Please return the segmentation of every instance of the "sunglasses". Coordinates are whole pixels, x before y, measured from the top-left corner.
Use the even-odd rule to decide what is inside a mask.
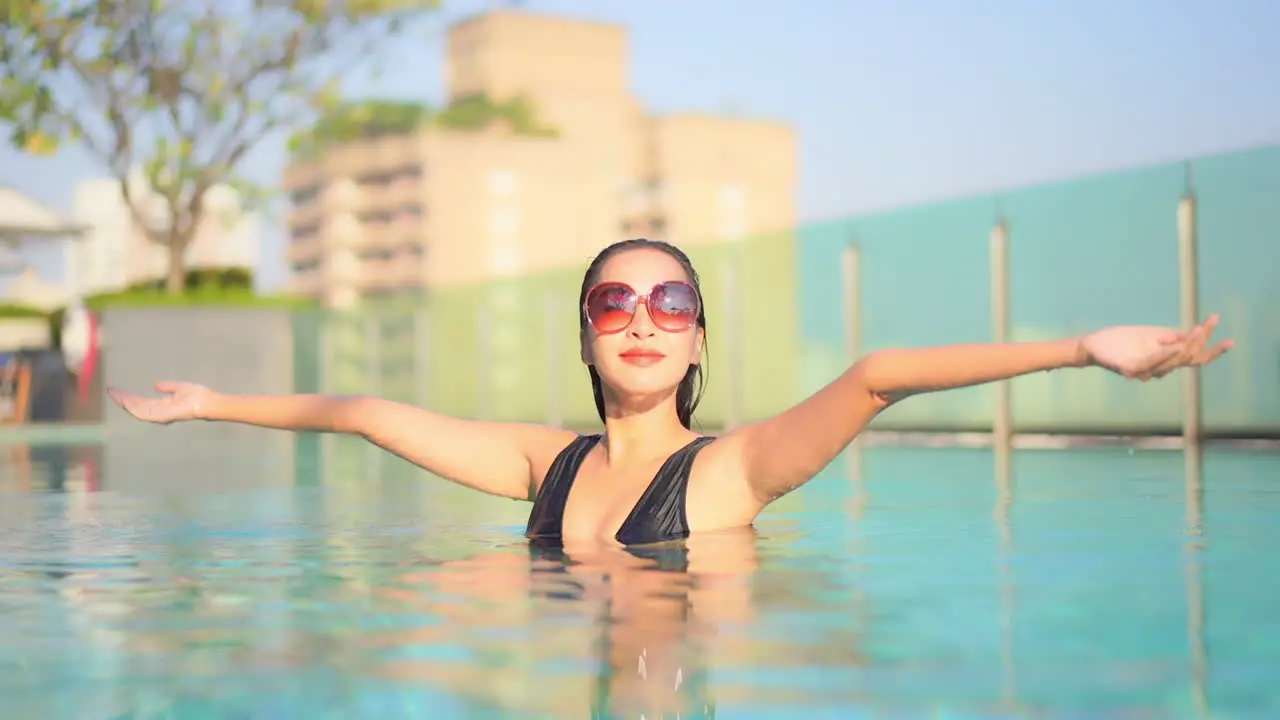
[[[583,308],[587,320],[599,334],[613,334],[623,331],[630,325],[642,300],[647,307],[649,315],[656,327],[667,332],[680,332],[695,326],[699,314],[700,303],[697,291],[689,284],[678,281],[669,281],[656,284],[647,294],[641,295],[626,283],[614,282],[599,283],[587,293]]]

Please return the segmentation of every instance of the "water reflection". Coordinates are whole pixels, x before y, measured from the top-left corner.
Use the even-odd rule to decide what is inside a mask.
[[[0,492],[16,492],[49,491],[79,493],[97,491],[101,485],[103,449],[99,444],[74,445],[54,444],[31,445],[23,444],[0,445]]]
[[[761,700],[762,689],[730,684],[717,687],[712,674],[748,671],[763,664],[775,668],[853,668],[866,662],[858,644],[855,612],[820,644],[808,638],[755,636],[745,630],[758,620],[760,610],[801,614],[822,610],[815,591],[833,582],[820,571],[791,573],[786,584],[768,585],[756,582],[760,560],[754,531],[716,533],[665,546],[629,551],[609,547],[517,548],[495,551],[396,577],[396,586],[381,589],[378,593],[443,621],[409,633],[392,631],[367,640],[388,658],[379,672],[390,678],[435,684],[505,708],[520,716],[538,712],[557,717],[714,717],[717,700]],[[779,686],[767,700],[789,706],[803,705],[809,692]],[[466,647],[467,663],[431,650],[440,647]]]
[[[527,505],[485,497],[428,479],[389,459],[378,476],[350,473],[312,485],[211,488],[176,475],[126,487],[169,485],[176,493],[118,492],[111,476],[87,484],[93,451],[68,447],[60,456],[28,452],[4,467],[5,498],[0,510],[0,692],[14,716],[53,718],[133,712],[326,717],[684,717],[852,713],[859,709],[908,717],[943,710],[974,716],[1275,716],[1280,621],[1273,611],[1278,582],[1276,455],[1206,454],[1203,483],[1192,483],[1178,454],[1125,451],[1017,453],[1008,478],[994,478],[989,452],[866,448],[860,460],[864,477],[853,483],[839,466],[765,515],[756,532],[720,533],[634,553],[610,547],[531,548],[518,537]]]
[[[1197,718],[1210,718],[1210,702],[1207,692],[1208,660],[1204,626],[1204,588],[1200,556],[1203,547],[1204,505],[1204,457],[1203,448],[1196,446],[1188,449],[1184,456],[1184,488],[1186,512],[1185,573],[1187,608],[1187,639],[1191,670],[1191,702]]]
[[[0,692],[25,690],[17,707],[43,717],[72,716],[89,705],[126,711],[130,697],[149,696],[167,712],[245,710],[270,702],[294,715],[334,703],[348,713],[392,697],[423,714],[440,703],[513,717],[713,717],[718,703],[761,700],[792,707],[814,698],[801,687],[754,688],[760,669],[853,668],[867,661],[858,644],[858,608],[841,602],[838,620],[823,592],[842,592],[838,577],[806,562],[762,572],[762,550],[786,551],[788,533],[763,542],[752,532],[722,533],[634,552],[608,547],[530,548],[507,532],[487,533],[416,518],[400,503],[332,506],[333,495],[318,491],[139,501],[103,493],[95,522],[81,525],[60,512],[65,496],[35,495],[21,508],[10,505],[0,516],[11,532],[0,543],[0,607],[7,615],[0,629],[0,663],[17,671],[0,681]],[[762,611],[796,623],[796,634],[760,624]],[[218,686],[198,685],[189,678],[214,676]],[[821,694],[829,704],[842,694],[833,687]]]

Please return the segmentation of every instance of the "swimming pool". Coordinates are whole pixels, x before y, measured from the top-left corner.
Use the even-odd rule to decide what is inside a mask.
[[[320,483],[304,471],[295,487],[268,482],[219,492],[171,479],[170,488],[124,493],[103,477],[100,492],[85,493],[83,478],[57,480],[61,491],[0,483],[0,690],[7,716],[52,718],[592,717],[640,717],[639,707],[666,708],[645,717],[800,717],[1274,717],[1280,714],[1280,528],[1280,454],[1210,451],[1205,458],[1203,499],[1187,493],[1180,453],[1118,449],[1018,452],[1009,490],[996,488],[989,451],[961,449],[868,448],[861,486],[848,481],[839,465],[765,514],[755,537],[727,533],[647,558],[605,553],[585,557],[567,571],[556,558],[532,557],[519,536],[527,506],[416,478],[390,463],[377,478],[350,476]]]

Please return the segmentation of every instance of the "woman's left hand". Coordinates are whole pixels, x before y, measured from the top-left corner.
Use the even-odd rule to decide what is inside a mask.
[[[1185,332],[1169,328],[1150,326],[1124,326],[1105,328],[1086,336],[1080,344],[1089,364],[1103,367],[1127,378],[1145,381],[1162,377],[1181,367],[1206,365],[1233,347],[1233,341],[1228,340],[1209,346],[1209,340],[1219,320],[1218,315],[1212,315],[1204,322]]]

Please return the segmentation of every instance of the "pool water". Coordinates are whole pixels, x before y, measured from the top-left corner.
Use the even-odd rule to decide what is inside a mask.
[[[994,481],[990,452],[964,449],[867,448],[859,482],[852,481],[842,461],[764,514],[753,533],[718,533],[658,552],[590,551],[569,559],[531,552],[519,536],[528,505],[486,497],[405,472],[324,480],[301,473],[298,485],[227,490],[147,483],[148,492],[113,491],[111,476],[91,484],[61,478],[20,487],[0,481],[0,684],[6,718],[475,718],[608,717],[755,718],[1280,717],[1280,454],[1210,451],[1205,456],[1202,489],[1189,488],[1180,452],[1127,450],[1019,451],[1008,484]]]

